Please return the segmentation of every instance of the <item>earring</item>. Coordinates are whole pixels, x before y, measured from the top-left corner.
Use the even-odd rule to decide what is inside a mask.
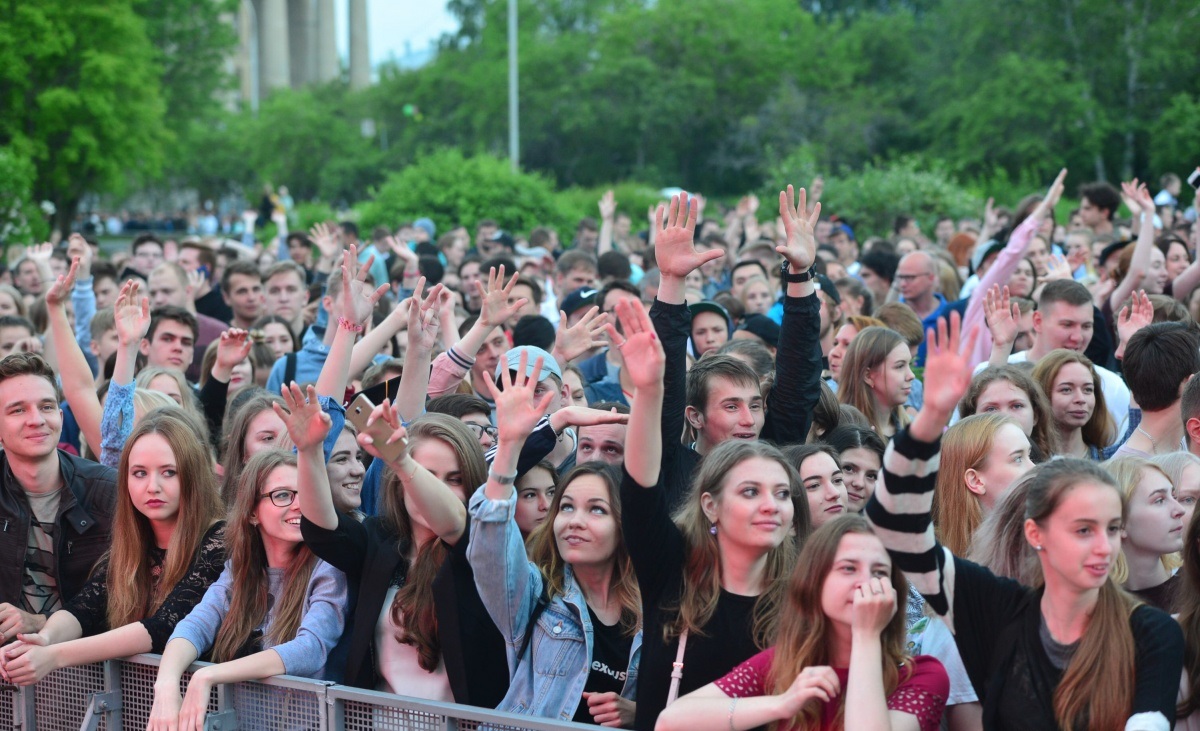
[[[717,524],[713,523],[710,528],[709,531],[711,535],[716,536],[718,532]]]
[[[1043,550],[1043,546],[1041,545],[1035,545],[1034,548],[1035,551],[1039,551],[1039,552]]]

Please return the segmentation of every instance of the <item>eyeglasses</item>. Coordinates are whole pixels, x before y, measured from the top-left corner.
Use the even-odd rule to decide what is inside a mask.
[[[479,424],[468,422],[464,422],[467,426],[473,430],[478,438],[485,434],[486,434],[494,440],[498,434],[498,430],[496,426]]]
[[[277,507],[288,507],[293,504],[298,491],[286,489],[280,489],[267,493],[261,494],[260,499],[269,497],[273,505]]]

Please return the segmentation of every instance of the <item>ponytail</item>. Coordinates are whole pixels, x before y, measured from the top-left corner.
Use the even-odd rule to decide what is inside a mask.
[[[1056,722],[1060,728],[1071,729],[1085,726],[1090,729],[1119,731],[1123,729],[1132,709],[1135,671],[1135,646],[1130,623],[1131,612],[1137,605],[1136,601],[1117,586],[1111,576],[1100,589],[1098,599],[1085,631],[1054,693],[1053,702]]]

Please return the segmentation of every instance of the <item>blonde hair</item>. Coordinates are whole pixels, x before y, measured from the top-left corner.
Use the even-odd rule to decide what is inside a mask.
[[[943,436],[932,513],[938,539],[956,555],[965,555],[969,549],[971,539],[983,520],[983,511],[979,498],[966,486],[965,473],[971,469],[979,469],[985,465],[997,434],[1006,424],[1021,429],[1016,421],[1007,415],[995,413],[983,413],[967,417],[950,427]]]
[[[1174,486],[1174,482],[1169,474],[1159,465],[1148,459],[1131,455],[1112,458],[1103,465],[1116,481],[1116,486],[1121,493],[1123,501],[1127,507],[1133,495],[1143,478],[1143,470],[1152,470],[1158,472]],[[1111,573],[1114,580],[1123,585],[1129,580],[1129,566],[1123,550],[1117,555]],[[1160,560],[1169,573],[1182,564],[1178,554],[1161,554]]]

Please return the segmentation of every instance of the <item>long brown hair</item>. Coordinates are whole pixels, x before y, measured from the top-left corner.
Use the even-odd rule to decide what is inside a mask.
[[[1085,721],[1091,729],[1122,729],[1133,705],[1136,649],[1130,623],[1131,612],[1140,603],[1121,589],[1110,574],[1101,588],[1087,625],[1054,693],[1053,702],[1056,722],[1060,728],[1075,728],[1077,723]],[[1045,529],[1046,522],[1072,488],[1087,484],[1109,487],[1120,496],[1115,481],[1109,473],[1094,462],[1075,458],[1062,458],[1040,465],[1029,473],[1025,517]],[[1121,499],[1123,524],[1126,517],[1125,501]]]
[[[1032,445],[1031,458],[1037,464],[1057,454],[1057,435],[1053,425],[1052,411],[1046,394],[1041,387],[1030,375],[1029,371],[1014,365],[988,366],[973,378],[967,392],[959,403],[959,413],[962,418],[977,414],[979,400],[988,386],[998,381],[1005,381],[1026,393],[1035,417],[1035,423],[1029,437]]]
[[[685,547],[684,584],[674,621],[664,623],[664,641],[669,642],[684,631],[703,636],[703,629],[715,612],[721,589],[720,552],[701,504],[705,493],[720,503],[728,473],[744,460],[762,458],[777,462],[787,473],[794,512],[791,537],[785,538],[780,545],[768,551],[762,591],[755,603],[753,629],[756,644],[761,648],[767,647],[773,639],[786,588],[787,578],[795,565],[797,553],[808,535],[811,523],[806,496],[797,472],[777,448],[764,442],[730,440],[720,444],[705,456],[688,496],[672,518],[683,535]]]
[[[390,611],[393,622],[404,630],[396,639],[417,649],[420,667],[429,672],[436,671],[440,660],[441,650],[437,632],[438,625],[433,593],[433,583],[448,554],[447,544],[435,538],[417,547],[403,586],[395,595]],[[485,482],[487,469],[477,437],[462,421],[443,414],[431,413],[417,419],[407,426],[410,453],[422,439],[437,439],[445,443],[455,453],[462,479],[464,506],[469,493]],[[397,537],[400,554],[405,557],[414,541],[412,520],[405,503],[402,483],[395,473],[389,469],[381,495],[379,516],[386,531]]]
[[[1084,366],[1091,374],[1095,401],[1094,411],[1090,419],[1082,428],[1082,438],[1086,445],[1100,449],[1106,447],[1111,440],[1115,428],[1107,409],[1100,378],[1091,360],[1081,353],[1063,349],[1056,349],[1042,357],[1034,368],[1032,376],[1042,388],[1048,399],[1052,399],[1052,393],[1054,382],[1062,367],[1070,363],[1077,363]]]
[[[146,618],[159,608],[169,593],[187,572],[205,534],[221,516],[222,509],[206,443],[196,438],[199,421],[175,405],[152,410],[137,423],[127,440],[121,454],[117,472],[118,484],[112,542],[107,565],[107,619],[109,628],[117,628]],[[149,556],[156,543],[150,522],[133,504],[129,491],[130,453],[139,440],[150,434],[160,435],[170,445],[180,485],[179,506],[174,529],[167,547],[161,574],[157,577],[152,576]]]
[[[867,327],[856,335],[846,353],[841,366],[841,378],[838,384],[838,397],[840,402],[856,407],[867,417],[877,434],[886,434],[886,424],[877,423],[876,397],[872,387],[865,382],[867,373],[885,363],[888,354],[898,346],[908,344],[896,331],[881,327]],[[892,407],[890,418],[897,428],[905,426],[910,420],[902,405]]]
[[[1184,654],[1184,668],[1188,682],[1185,694],[1177,709],[1177,717],[1183,719],[1200,709],[1200,510],[1194,511],[1185,532],[1182,573],[1184,586],[1177,594],[1176,600],[1179,610],[1178,621],[1182,629],[1185,641]]]
[[[969,490],[965,482],[965,472],[970,469],[979,469],[986,463],[996,436],[1002,427],[1009,425],[1019,428],[1018,424],[1009,416],[997,413],[984,413],[967,417],[950,427],[943,436],[932,511],[933,520],[939,540],[956,555],[961,556],[967,553],[973,535],[983,520],[983,512],[979,497]]]
[[[833,660],[831,649],[832,630],[822,607],[822,592],[825,581],[833,567],[841,540],[848,534],[876,535],[865,517],[856,513],[838,517],[814,531],[804,546],[790,580],[775,643],[775,653],[766,685],[774,695],[785,692],[804,668],[830,665]],[[911,659],[905,652],[908,584],[902,571],[892,568],[890,580],[896,594],[896,611],[880,636],[883,649],[882,665],[885,696],[891,694],[899,684],[901,668],[911,672]],[[807,731],[821,728],[821,702],[813,701],[804,705],[796,717],[773,723],[772,730],[786,728]],[[845,692],[839,698],[838,718],[843,717]]]
[[[616,527],[617,542],[613,554],[613,575],[612,590],[621,608],[620,622],[624,635],[633,636],[641,626],[641,594],[621,528],[620,476],[614,467],[605,463],[593,461],[577,465],[558,481],[546,518],[530,535],[527,542],[529,560],[538,566],[545,582],[547,596],[552,598],[565,592],[565,564],[559,551],[554,530],[554,522],[561,509],[561,503],[564,494],[573,481],[581,477],[595,475],[604,482]]]
[[[213,662],[224,662],[237,658],[244,650],[255,628],[261,625],[268,612],[268,566],[265,548],[259,528],[251,522],[262,495],[263,487],[274,470],[284,466],[297,467],[297,455],[278,449],[267,449],[252,457],[239,476],[233,502],[228,513],[226,532],[227,555],[232,574],[229,608],[219,630],[212,649]],[[284,573],[282,595],[275,600],[277,608],[265,638],[273,644],[281,644],[294,638],[301,622],[310,578],[317,559],[304,543],[299,542]]]
[[[285,404],[282,399],[263,390],[259,391],[237,406],[237,410],[227,417],[222,437],[222,462],[223,474],[222,497],[226,504],[232,504],[239,476],[247,461],[246,439],[252,420],[265,411],[271,410],[273,403]]]

